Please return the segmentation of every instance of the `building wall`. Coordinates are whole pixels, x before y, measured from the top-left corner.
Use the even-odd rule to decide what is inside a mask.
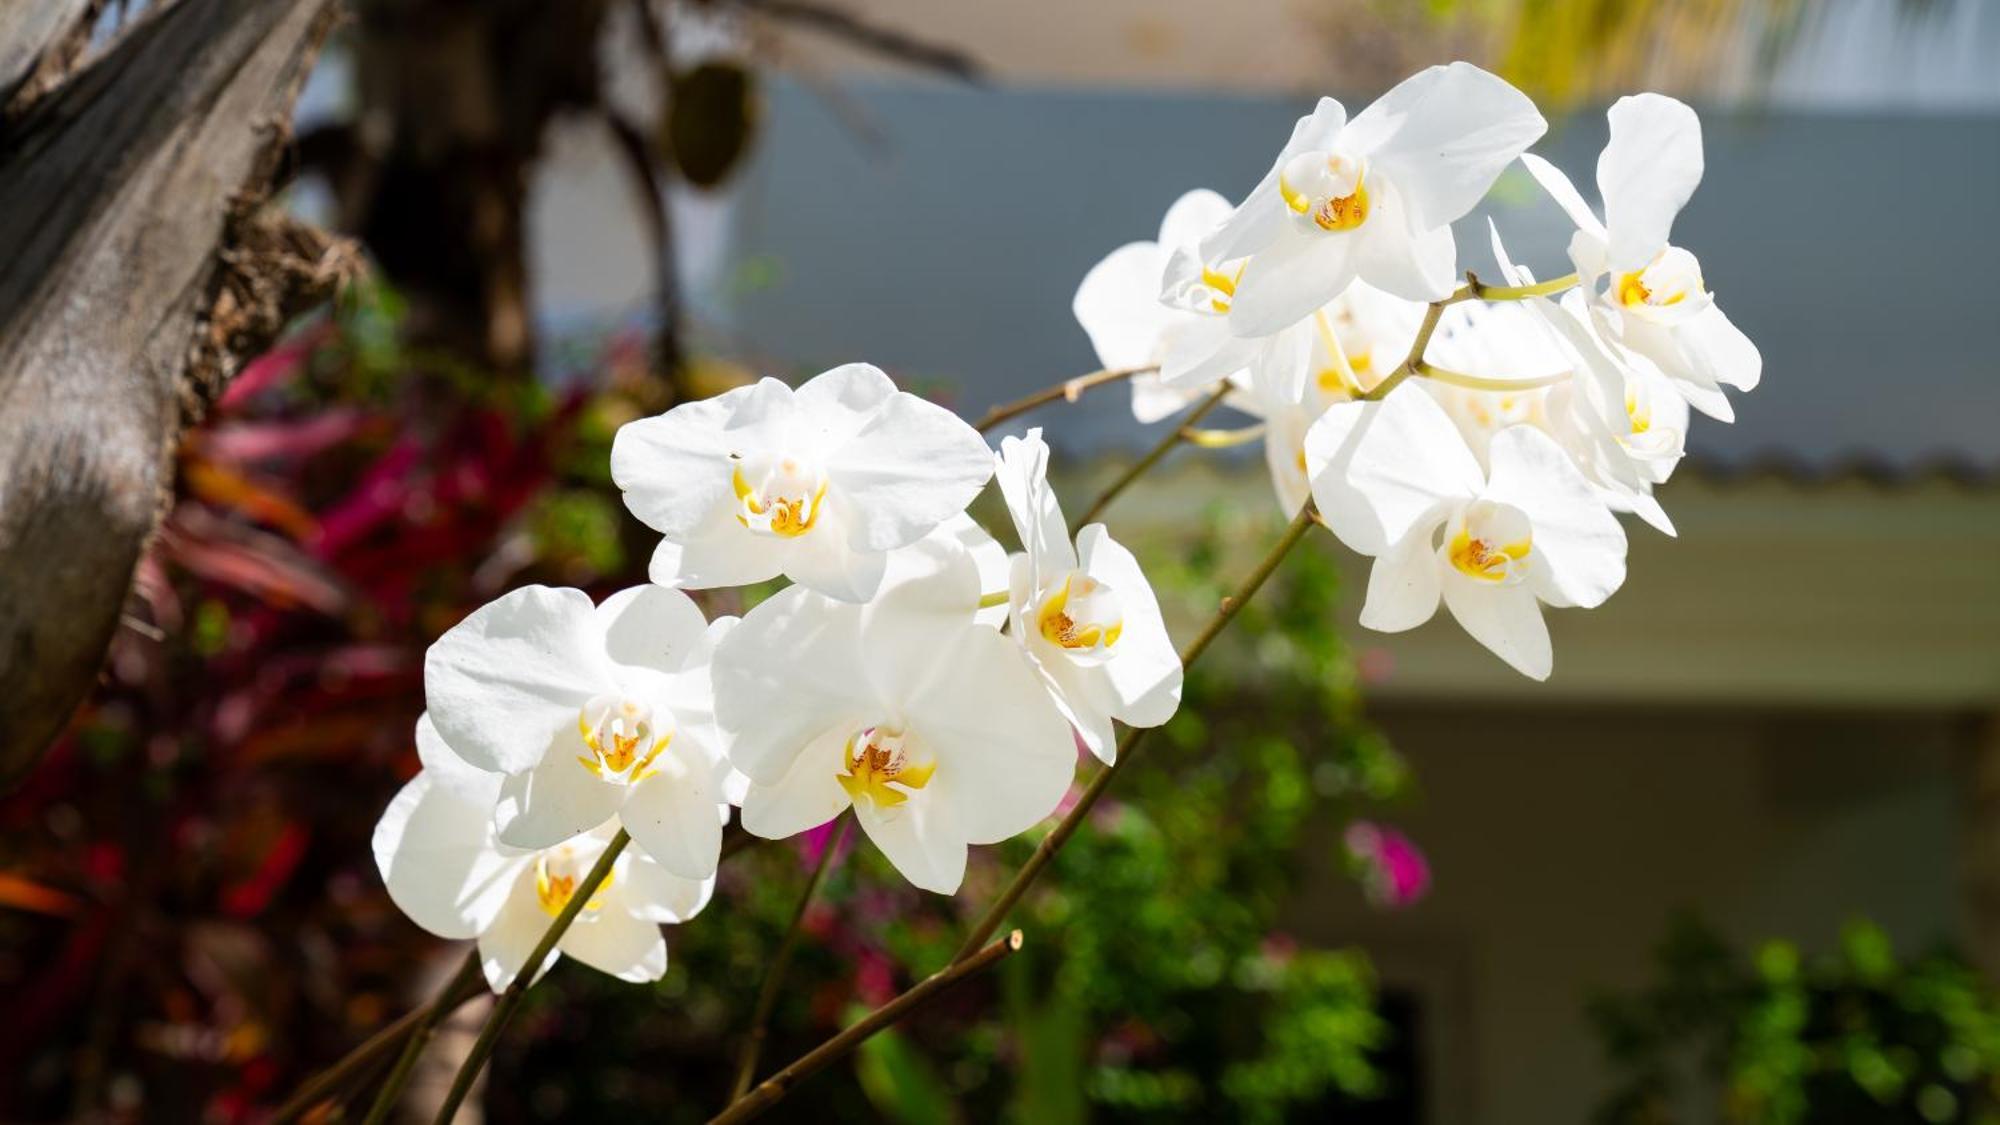
[[[1357,942],[1373,956],[1388,987],[1414,990],[1422,1000],[1431,1122],[1455,1125],[1535,1125],[1586,1121],[1609,1076],[1583,1007],[1594,989],[1637,989],[1655,978],[1650,955],[1676,909],[1693,908],[1738,944],[1785,936],[1812,950],[1831,948],[1843,921],[1858,914],[1881,922],[1905,951],[1962,935],[1956,848],[1962,821],[1953,761],[1970,728],[1954,717],[1923,714],[1636,708],[1531,709],[1434,703],[1385,708],[1376,716],[1414,766],[1421,793],[1410,807],[1385,817],[1411,833],[1430,854],[1436,881],[1428,900],[1392,914],[1367,907],[1339,867],[1338,825],[1327,823],[1305,854],[1311,873],[1294,919],[1301,939],[1334,947]]]

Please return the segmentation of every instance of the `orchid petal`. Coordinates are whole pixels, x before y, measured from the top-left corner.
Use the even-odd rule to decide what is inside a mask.
[[[532,768],[565,736],[573,740],[579,709],[610,676],[590,597],[578,590],[531,586],[514,591],[474,611],[430,646],[425,663],[425,689],[431,718],[445,743],[474,766],[499,772],[516,773]]]
[[[1699,183],[1705,170],[1699,117],[1685,104],[1660,94],[1644,93],[1621,98],[1609,109],[1610,138],[1598,161],[1597,180],[1605,208],[1609,267],[1616,272],[1642,269],[1667,247],[1673,222]]]

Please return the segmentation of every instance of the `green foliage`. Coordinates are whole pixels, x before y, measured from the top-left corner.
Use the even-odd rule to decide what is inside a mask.
[[[1722,1120],[1743,1125],[1788,1125],[1809,1121],[1872,1123],[2000,1123],[2000,995],[1959,957],[1943,949],[1902,961],[1881,928],[1860,919],[1844,927],[1837,953],[1809,958],[1790,942],[1771,940],[1746,959],[1695,917],[1679,917],[1659,951],[1659,983],[1631,995],[1601,997],[1592,1014],[1607,1052],[1624,1079],[1596,1116],[1605,1125],[1671,1125],[1694,1089],[1714,1095]],[[1693,1058],[1692,1075],[1676,1064]]]

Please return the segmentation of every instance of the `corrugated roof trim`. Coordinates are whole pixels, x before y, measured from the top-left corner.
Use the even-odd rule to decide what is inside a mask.
[[[1679,472],[1721,485],[1750,483],[1762,480],[1776,480],[1804,487],[1825,487],[1858,483],[1883,488],[1902,488],[1937,483],[1982,490],[2000,489],[2000,460],[1986,461],[1945,454],[1900,463],[1888,457],[1865,451],[1854,451],[1832,459],[1818,462],[1774,449],[1746,458],[1733,458],[1723,461],[1697,454],[1688,455]]]

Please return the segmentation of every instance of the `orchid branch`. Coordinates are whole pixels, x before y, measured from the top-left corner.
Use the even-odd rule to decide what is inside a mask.
[[[622,827],[610,841],[596,863],[570,896],[489,1014],[472,1047],[458,1069],[448,1093],[435,1118],[436,1125],[449,1125],[494,1048],[501,1031],[517,1011],[529,986],[576,917],[609,877],[615,861],[630,841],[629,834]]]
[[[1580,276],[1574,272],[1542,282],[1519,286],[1493,286],[1482,284],[1473,273],[1467,272],[1467,287],[1454,294],[1454,299],[1477,299],[1490,302],[1521,300],[1542,296],[1554,295],[1580,284]]]
[[[481,974],[480,956],[476,947],[468,953],[453,977],[430,1004],[419,1010],[420,1017],[408,1036],[403,1050],[379,1091],[364,1120],[364,1125],[379,1125],[388,1119],[415,1070],[415,1065],[435,1035],[437,1027],[458,1004],[457,997],[462,993],[468,996],[476,992]]]
[[[1550,384],[1551,382],[1490,380],[1432,367],[1425,362],[1424,355],[1446,307],[1463,301],[1478,300],[1491,302],[1521,300],[1557,293],[1580,284],[1579,274],[1571,273],[1548,281],[1522,286],[1489,286],[1479,281],[1475,274],[1468,271],[1466,283],[1447,297],[1428,304],[1424,317],[1405,359],[1374,388],[1358,396],[1362,401],[1380,401],[1413,374],[1439,379],[1444,382],[1485,390],[1522,390]]]
[[[1002,946],[1018,945],[1021,931],[1017,930],[1001,942],[987,945],[990,937],[1082,823],[1117,774],[1131,762],[1152,728],[1131,728],[1123,735],[1114,762],[1098,772],[1066,815],[1053,828],[971,931],[949,963],[925,981],[900,995],[737,1100],[708,1124],[719,1125],[747,1120],[781,1099],[792,1084],[857,1045],[875,1032],[894,1023],[919,1004],[939,979],[976,970],[1003,955]],[[1209,622],[1181,652],[1182,665],[1191,666],[1243,607],[1257,593],[1315,522],[1317,509],[1308,501],[1257,567],[1221,603]]]
[[[982,434],[1004,422],[1056,401],[1076,402],[1085,391],[1105,384],[1127,380],[1137,375],[1157,372],[1157,364],[1127,368],[1108,368],[1072,378],[1024,397],[992,408],[973,427]]]
[[[1128,468],[1086,509],[1077,522],[1077,527],[1092,523],[1114,499],[1182,442],[1192,438],[1196,426],[1223,401],[1231,389],[1225,381],[1205,400],[1194,408],[1146,454]]]
[[[782,1099],[799,1082],[855,1048],[878,1031],[896,1023],[927,1001],[968,977],[978,974],[1020,949],[1024,935],[1018,929],[966,957],[958,958],[757,1085],[710,1120],[709,1125],[726,1125],[751,1119]]]
[[[342,1085],[377,1062],[411,1036],[434,1010],[442,1017],[465,1003],[480,992],[475,980],[466,975],[466,967],[477,968],[480,963],[477,948],[469,951],[460,971],[428,1006],[412,1010],[347,1053],[343,1058],[302,1085],[294,1095],[273,1113],[273,1125],[287,1125],[328,1100]]]
[[[1467,389],[1498,392],[1521,392],[1549,387],[1568,381],[1574,377],[1574,372],[1567,370],[1543,376],[1521,379],[1483,377],[1438,367],[1419,360],[1415,374],[1438,382]]]
[[[800,898],[788,928],[766,971],[754,1011],[750,1030],[742,1046],[731,1096],[732,1102],[743,1097],[750,1087],[767,1033],[769,1021],[802,932],[802,926],[809,908],[825,880],[833,860],[845,838],[849,822],[843,815],[837,822],[825,843],[818,861]]]

